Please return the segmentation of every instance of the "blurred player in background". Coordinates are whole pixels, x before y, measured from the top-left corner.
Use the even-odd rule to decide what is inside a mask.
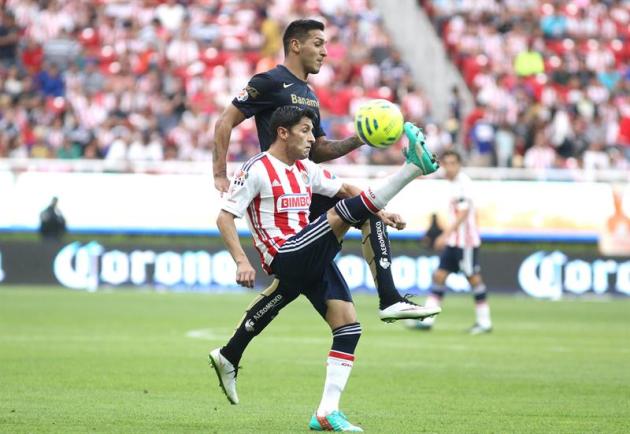
[[[227,155],[232,129],[251,116],[255,117],[258,136],[262,151],[266,151],[271,145],[273,133],[270,128],[271,115],[276,108],[285,105],[295,105],[302,108],[311,108],[316,114],[313,133],[316,141],[311,150],[309,158],[316,163],[337,159],[364,144],[356,135],[343,140],[328,140],[320,124],[319,100],[307,83],[308,75],[318,73],[327,54],[323,23],[315,20],[296,20],[289,24],[283,36],[285,59],[284,64],[252,77],[248,84],[224,111],[218,120],[215,129],[215,145],[213,157],[213,172],[216,188],[221,192],[227,192],[229,185],[226,167]],[[367,220],[356,224],[362,231],[363,254],[370,267],[379,296],[379,316],[381,320],[389,322],[404,318],[420,318],[425,316],[424,308],[402,297],[395,287],[391,271],[391,249],[386,227],[377,216],[371,215]],[[313,198],[309,216],[313,221],[335,204],[339,200],[315,194]]]
[[[481,243],[477,222],[477,216],[471,196],[471,179],[461,171],[461,155],[451,149],[443,153],[440,160],[450,187],[449,212],[449,222],[443,233],[435,239],[435,248],[442,251],[439,266],[433,276],[433,287],[425,303],[426,307],[441,306],[447,288],[445,284],[448,274],[461,272],[465,275],[472,289],[475,302],[476,322],[468,331],[472,334],[489,333],[492,329],[492,325],[489,306],[487,302],[487,289],[482,279],[479,261],[479,250]],[[409,327],[430,330],[434,324],[435,318],[428,318],[422,321],[416,320],[410,320],[406,322]]]
[[[271,117],[272,143],[268,150],[250,159],[233,178],[217,221],[224,242],[237,265],[236,282],[250,288],[254,285],[256,274],[241,245],[234,219],[246,216],[263,268],[277,279],[250,306],[227,344],[211,351],[209,357],[219,379],[221,387],[232,404],[237,404],[236,379],[240,360],[247,346],[276,316],[281,310],[301,294],[305,295],[332,330],[333,341],[327,360],[326,378],[321,402],[309,424],[310,430],[361,432],[361,428],[351,424],[339,409],[339,401],[353,367],[354,354],[361,332],[349,288],[334,262],[344,236],[351,226],[373,214],[379,214],[388,225],[401,229],[406,226],[400,216],[382,211],[388,202],[405,186],[419,176],[437,171],[438,164],[424,146],[424,137],[415,126],[408,123],[405,127],[410,142],[406,152],[406,161],[400,170],[382,181],[379,186],[363,191],[332,176],[307,158],[316,140],[314,135],[315,111],[290,105],[277,108]],[[312,222],[307,221],[311,196],[315,193],[341,198],[336,204]],[[431,314],[438,314],[441,310],[435,306]]]

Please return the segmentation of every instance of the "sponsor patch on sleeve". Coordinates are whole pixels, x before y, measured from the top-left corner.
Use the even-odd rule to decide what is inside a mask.
[[[233,183],[236,186],[242,186],[247,178],[249,173],[240,169],[234,174]]]

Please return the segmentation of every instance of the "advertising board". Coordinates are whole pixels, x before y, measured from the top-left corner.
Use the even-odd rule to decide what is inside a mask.
[[[229,291],[244,290],[235,284],[235,265],[229,253],[221,247],[205,248],[175,244],[134,246],[100,243],[94,241],[85,243],[78,242],[60,243],[0,242],[0,285],[61,285],[70,289],[92,291],[102,288],[132,287],[174,291]],[[601,257],[589,254],[570,254],[560,251],[499,251],[487,249],[481,253],[481,265],[487,285],[492,292],[523,293],[536,298],[557,299],[567,296],[602,295],[630,295],[630,259],[619,257]],[[395,256],[385,265],[390,267],[397,287],[402,293],[423,294],[430,290],[432,274],[439,264],[438,255],[421,249],[401,248],[394,247]],[[376,293],[370,271],[361,254],[359,245],[349,244],[335,260],[352,291]],[[256,289],[260,290],[270,283],[270,278],[260,270],[257,255],[251,247],[246,252],[257,271]],[[470,290],[465,277],[452,274],[447,282],[452,291],[466,292]]]

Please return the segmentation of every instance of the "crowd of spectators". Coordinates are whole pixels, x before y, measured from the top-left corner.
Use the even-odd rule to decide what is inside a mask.
[[[283,62],[281,34],[289,20],[306,17],[321,17],[327,25],[328,56],[321,71],[309,79],[320,99],[324,128],[330,138],[346,137],[353,132],[350,114],[363,99],[379,97],[400,102],[408,118],[420,121],[431,111],[426,98],[413,86],[409,70],[392,44],[376,11],[364,0],[274,0],[201,0],[195,1],[155,0],[5,0],[0,13],[0,158],[102,159],[114,161],[211,160],[214,124],[221,111],[245,85],[250,76]],[[248,119],[233,134],[229,160],[242,161],[259,152],[254,123]],[[337,162],[386,164],[399,161],[399,149],[380,152],[364,147]]]
[[[426,10],[452,59],[475,97],[476,107],[464,118],[454,112],[449,121],[460,136],[456,138],[466,151],[472,165],[537,168],[630,169],[630,0],[476,0],[420,0],[418,4]]]

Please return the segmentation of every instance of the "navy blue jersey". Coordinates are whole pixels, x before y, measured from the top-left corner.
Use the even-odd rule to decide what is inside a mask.
[[[248,118],[255,115],[258,137],[262,152],[266,151],[272,143],[271,118],[273,111],[280,106],[289,105],[296,105],[302,108],[311,108],[316,114],[313,132],[315,138],[325,135],[320,122],[319,102],[316,96],[307,83],[294,75],[283,65],[279,65],[266,72],[254,75],[250,80],[247,86],[237,97],[233,99],[232,104],[242,112]]]

